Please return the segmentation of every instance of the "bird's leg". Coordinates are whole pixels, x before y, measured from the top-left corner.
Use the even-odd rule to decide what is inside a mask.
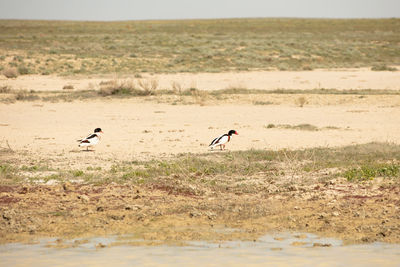
[[[88,150],[88,145],[87,147],[87,152]]]

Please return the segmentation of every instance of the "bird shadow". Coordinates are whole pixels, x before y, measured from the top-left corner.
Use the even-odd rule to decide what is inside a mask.
[[[212,149],[207,150],[210,152],[217,153],[229,152],[231,150],[227,149],[222,150],[218,149],[213,149],[215,150]]]

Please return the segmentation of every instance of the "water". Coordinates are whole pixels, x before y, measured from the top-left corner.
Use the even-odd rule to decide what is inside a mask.
[[[66,242],[67,248],[55,248],[50,246],[57,244],[55,240],[43,240],[36,244],[14,244],[0,245],[0,266],[400,266],[400,245],[378,243],[358,245],[344,246],[340,240],[321,238],[311,234],[276,234],[262,237],[254,242],[243,242],[239,241],[218,243],[196,242],[190,242],[185,246],[136,246],[126,245],[110,246],[115,242],[121,242],[118,237],[102,238],[94,238],[85,243],[70,241]],[[76,245],[76,247],[68,247],[68,242]],[[99,243],[104,244],[105,248],[99,248]]]

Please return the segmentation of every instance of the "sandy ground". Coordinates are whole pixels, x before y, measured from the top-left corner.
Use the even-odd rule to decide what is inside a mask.
[[[357,96],[306,96],[311,103],[301,108],[295,104],[297,96],[266,96],[256,96],[260,100],[282,103],[278,105],[255,105],[234,100],[227,100],[223,104],[197,105],[174,105],[161,103],[156,99],[109,99],[105,101],[94,100],[83,102],[79,101],[66,103],[32,102],[21,102],[0,105],[0,117],[1,147],[7,141],[12,149],[29,152],[39,157],[59,158],[61,162],[68,162],[78,168],[83,164],[95,165],[99,156],[104,160],[134,160],[158,157],[169,157],[183,152],[203,153],[208,151],[208,145],[213,138],[234,129],[238,131],[239,135],[235,135],[227,146],[229,150],[299,148],[340,146],[378,141],[400,143],[399,129],[400,103],[400,96],[370,96],[361,98]],[[100,143],[93,153],[80,153],[76,140],[86,136],[97,127],[101,127],[104,132]],[[319,131],[311,131],[277,128],[267,128],[268,124],[278,125],[283,124],[293,125],[310,124],[318,127]]]
[[[365,69],[346,69],[330,70],[296,71],[285,72],[279,71],[264,71],[242,72],[214,73],[200,73],[196,74],[186,73],[171,74],[141,75],[145,79],[153,79],[157,81],[160,89],[170,89],[174,82],[179,84],[183,89],[192,88],[196,88],[202,90],[214,90],[232,88],[261,89],[269,90],[282,89],[341,89],[381,89],[400,90],[400,72],[380,71],[372,71]],[[87,90],[98,88],[100,82],[112,79],[135,79],[134,76],[120,76],[114,75],[73,78],[52,76],[30,75],[24,75],[14,79],[8,79],[4,76],[0,76],[0,86],[9,86],[15,89],[20,89],[42,91],[48,91],[61,90],[66,85],[73,85],[75,90]]]

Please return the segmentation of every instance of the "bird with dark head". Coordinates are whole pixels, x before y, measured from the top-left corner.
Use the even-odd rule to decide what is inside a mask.
[[[217,146],[220,146],[220,149],[223,150],[225,149],[225,144],[229,142],[233,134],[238,135],[237,131],[235,130],[231,130],[226,134],[224,134],[214,139],[213,140],[210,144],[209,146],[212,150],[213,149]]]
[[[94,133],[89,135],[85,138],[83,139],[77,140],[79,143],[78,147],[86,147],[87,152],[89,148],[94,146],[97,145],[101,138],[101,134],[104,132],[100,129],[102,128],[96,128],[94,131]]]

